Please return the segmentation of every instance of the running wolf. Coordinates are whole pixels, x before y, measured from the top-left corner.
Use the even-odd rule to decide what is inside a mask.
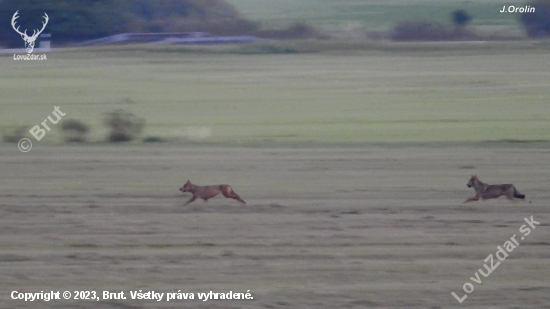
[[[247,203],[238,196],[232,189],[229,185],[225,184],[217,185],[204,186],[200,186],[193,184],[188,180],[179,190],[183,192],[189,192],[193,194],[190,200],[187,201],[184,205],[188,204],[199,198],[203,199],[205,202],[209,199],[214,197],[220,193],[221,193],[227,198],[231,198],[237,200],[245,205]]]
[[[474,197],[467,199],[464,203],[472,202],[477,201],[481,198],[483,200],[497,198],[503,195],[508,199],[514,201],[514,198],[525,199],[525,195],[519,193],[513,184],[505,184],[491,185],[481,182],[477,176],[478,175],[472,175],[468,183],[467,182],[467,187],[473,187],[476,193]]]

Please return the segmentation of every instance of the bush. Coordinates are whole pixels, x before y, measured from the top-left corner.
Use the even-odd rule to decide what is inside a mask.
[[[457,27],[461,27],[465,26],[468,22],[470,22],[472,18],[471,17],[466,11],[462,10],[457,10],[452,13],[452,20],[455,26]]]
[[[165,142],[165,139],[161,138],[163,137],[153,136],[149,136],[143,139],[144,144],[145,143],[156,143]]]
[[[477,38],[476,34],[463,28],[455,28],[434,22],[410,21],[400,22],[393,30],[391,34],[391,39],[398,41],[439,41],[462,40],[472,40]]]
[[[10,143],[18,143],[21,139],[25,137],[28,131],[28,127],[26,126],[20,126],[18,127],[6,130],[3,131],[3,142]]]
[[[105,114],[104,120],[104,124],[109,127],[110,130],[108,138],[108,142],[125,142],[134,140],[138,136],[140,135],[142,131],[145,124],[145,120],[137,117],[132,113],[121,110],[115,110]]]
[[[63,120],[61,128],[65,136],[64,138],[66,142],[85,142],[87,139],[87,135],[89,131],[89,127],[81,121],[74,119],[66,119],[68,120]]]
[[[258,37],[274,39],[303,39],[316,38],[321,39],[329,37],[316,28],[308,24],[304,23],[294,23],[286,29],[278,30],[262,30],[252,33],[258,36]]]
[[[439,23],[420,22],[410,21],[399,23],[393,30],[391,37],[393,40],[402,41],[435,41],[448,40],[451,34],[448,28],[443,25]]]

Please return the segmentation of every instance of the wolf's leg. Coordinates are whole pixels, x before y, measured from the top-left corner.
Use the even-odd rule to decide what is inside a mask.
[[[240,196],[234,192],[230,186],[226,185],[227,186],[222,186],[221,191],[223,195],[227,198],[231,198],[236,200],[244,204],[246,204],[246,202],[240,198]]]
[[[525,202],[532,203],[532,200],[525,198],[521,198],[509,197],[507,196],[506,198],[512,201],[517,202]]]
[[[234,199],[244,204],[246,204],[246,202],[240,198],[241,197],[234,192],[233,191],[230,195],[226,196],[226,197]]]
[[[246,204],[246,202],[239,197],[239,196],[235,194],[235,195],[236,196],[231,198],[235,199],[244,204]]]
[[[509,200],[515,202],[519,201],[512,196],[508,194],[505,194],[505,197]]]
[[[468,199],[463,203],[466,203],[476,201],[477,201],[481,198],[479,197],[481,196],[477,195],[473,197]]]
[[[185,203],[183,204],[186,205],[194,201],[199,196],[194,194],[191,198],[190,200],[189,200]]]
[[[505,190],[502,194],[509,200],[515,202],[517,202],[516,197],[520,197],[516,195],[516,190],[514,186],[511,186]]]

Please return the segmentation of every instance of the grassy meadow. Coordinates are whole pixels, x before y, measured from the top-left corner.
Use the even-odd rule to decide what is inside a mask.
[[[91,141],[102,141],[107,131],[102,123],[102,114],[117,108],[127,110],[146,120],[144,136],[155,136],[183,143],[191,141],[216,144],[303,143],[430,142],[434,141],[463,142],[516,140],[521,141],[547,140],[550,135],[550,57],[547,52],[534,48],[504,51],[499,47],[458,52],[432,52],[438,45],[423,44],[424,51],[409,52],[396,50],[349,53],[252,54],[248,55],[211,52],[191,52],[186,48],[157,49],[149,48],[95,49],[48,53],[48,61],[16,62],[7,55],[2,55],[0,82],[1,102],[0,124],[3,131],[22,125],[32,126],[41,123],[57,106],[71,118],[79,119],[92,126]],[[61,142],[59,128],[53,128],[40,143],[53,144]]]

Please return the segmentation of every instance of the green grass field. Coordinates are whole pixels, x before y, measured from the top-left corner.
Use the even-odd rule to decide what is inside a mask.
[[[300,142],[321,143],[416,142],[448,141],[455,142],[516,140],[521,141],[547,140],[550,135],[550,55],[535,48],[505,52],[498,50],[430,53],[430,44],[424,44],[426,51],[413,53],[377,51],[336,55],[331,53],[267,55],[239,55],[219,53],[190,53],[184,48],[167,49],[129,48],[50,53],[46,62],[16,62],[7,55],[2,58],[2,74],[0,78],[1,105],[0,122],[4,130],[20,125],[32,126],[40,123],[58,106],[71,118],[82,120],[92,126],[91,141],[98,141],[104,138],[106,130],[102,123],[102,113],[120,108],[130,111],[147,120],[144,136],[157,136],[183,142],[194,140],[209,143],[238,144]],[[56,143],[61,141],[59,128],[54,128],[41,142]]]
[[[473,16],[472,25],[502,25],[515,26],[519,25],[519,16],[512,14],[500,14],[499,12],[505,4],[519,6],[524,3],[496,0],[474,1],[453,1],[417,0],[413,1],[397,0],[384,1],[380,0],[369,1],[345,0],[227,0],[232,4],[248,18],[259,21],[266,26],[277,27],[284,27],[294,22],[305,21],[313,25],[329,29],[344,29],[348,27],[362,27],[370,29],[388,29],[394,26],[396,22],[407,20],[426,20],[450,23],[450,13],[458,9],[463,9]]]

